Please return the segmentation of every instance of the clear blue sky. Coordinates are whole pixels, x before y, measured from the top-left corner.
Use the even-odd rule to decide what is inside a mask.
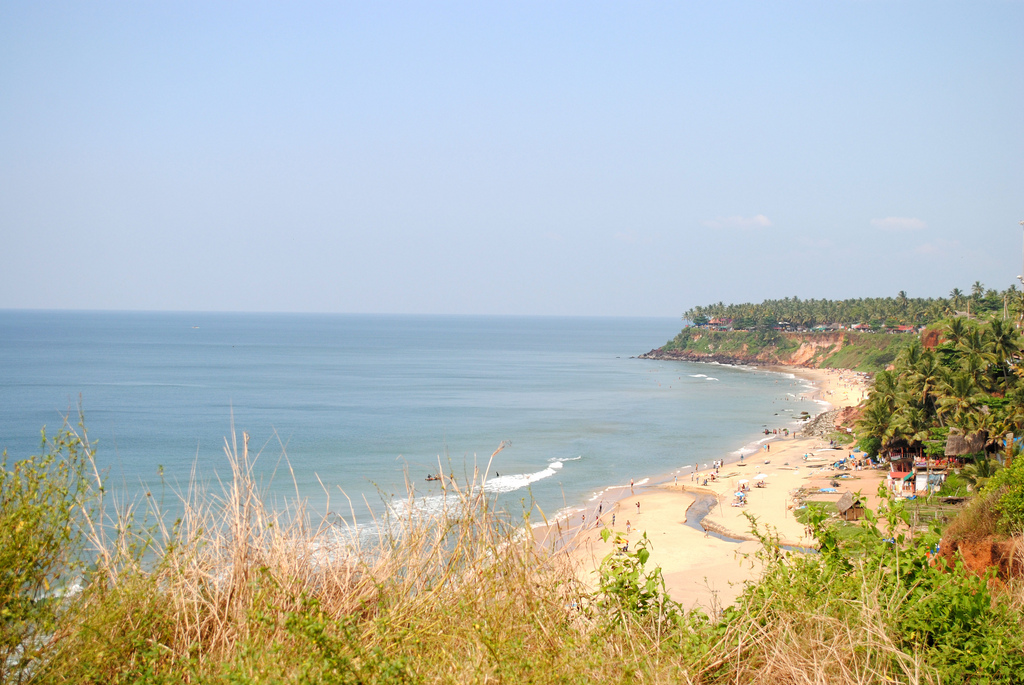
[[[940,295],[978,280],[1003,289],[1022,271],[1020,219],[1024,219],[1024,3],[1014,2],[385,3],[15,2],[0,1],[0,308],[31,308],[676,316],[694,304],[788,296]]]

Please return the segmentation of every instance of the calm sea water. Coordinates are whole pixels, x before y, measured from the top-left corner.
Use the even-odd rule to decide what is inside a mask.
[[[286,454],[301,493],[320,511],[329,506],[320,482],[331,489],[330,509],[347,512],[339,487],[358,503],[365,497],[377,510],[391,494],[405,494],[405,474],[428,498],[438,487],[422,479],[442,464],[459,472],[484,464],[502,440],[511,443],[493,462],[488,486],[509,504],[533,497],[548,514],[616,494],[614,486],[689,473],[689,466],[721,457],[761,437],[762,427],[788,425],[795,411],[817,411],[814,402],[798,399],[807,384],[784,375],[719,366],[631,359],[675,336],[681,323],[675,319],[379,316],[349,315],[131,313],[0,311],[0,444],[13,459],[39,452],[39,428],[56,429],[69,411],[76,417],[79,400],[110,484],[131,495],[157,483],[161,465],[168,484],[187,484],[192,466],[209,482],[229,472],[222,448],[232,429],[248,431],[262,477],[276,494],[295,492],[282,456]]]

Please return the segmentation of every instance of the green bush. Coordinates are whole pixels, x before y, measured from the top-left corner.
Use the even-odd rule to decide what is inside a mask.
[[[863,535],[857,553],[851,554],[838,536],[838,528],[830,523],[824,507],[809,507],[804,515],[820,545],[818,556],[786,556],[769,536],[759,536],[769,551],[761,556],[779,561],[768,565],[762,581],[749,587],[734,610],[727,612],[726,619],[739,627],[754,620],[763,626],[781,622],[793,636],[805,631],[825,644],[838,645],[843,632],[853,633],[860,640],[845,667],[833,675],[836,681],[853,682],[848,666],[866,658],[863,668],[877,675],[870,682],[891,682],[876,674],[904,670],[911,654],[919,657],[928,682],[1008,682],[1024,668],[1024,637],[1010,601],[994,596],[989,587],[990,576],[975,576],[958,563],[952,568],[934,562],[933,553],[939,538],[937,529],[913,537],[908,531],[910,518],[904,504],[888,495],[879,512],[882,522],[869,510],[861,528]]]
[[[968,495],[967,482],[956,473],[949,472],[943,484],[938,493],[939,495],[949,497],[964,497]]]
[[[650,542],[645,532],[629,552],[626,539],[615,536],[616,549],[603,559],[599,571],[599,590],[602,603],[611,609],[616,621],[622,622],[628,614],[640,617],[675,620],[680,616],[680,608],[668,595],[660,567],[648,571],[644,568],[650,556]],[[606,542],[614,535],[609,528],[601,530],[601,539]],[[618,548],[618,544],[625,544],[625,548]]]
[[[1024,458],[1018,457],[1012,461],[1011,465],[996,472],[988,481],[984,488],[984,492],[1000,492],[996,509],[999,514],[999,529],[1006,534],[1016,534],[1024,532]]]
[[[881,440],[877,437],[871,436],[866,436],[859,439],[856,446],[862,451],[866,453],[872,458],[877,456],[882,446]]]
[[[89,517],[95,494],[89,479],[93,453],[87,443],[65,424],[55,437],[48,438],[43,430],[41,454],[10,464],[5,451],[0,466],[0,682],[19,681],[33,670],[44,654],[47,637],[54,632],[61,618],[68,588],[81,581],[85,566],[80,556],[84,534],[77,522]]]

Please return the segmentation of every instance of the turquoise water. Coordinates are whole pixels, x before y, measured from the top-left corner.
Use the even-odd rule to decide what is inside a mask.
[[[794,411],[816,411],[815,402],[799,399],[807,384],[785,375],[723,366],[631,359],[675,336],[681,323],[675,319],[480,317],[176,313],[41,312],[0,311],[0,444],[14,459],[38,451],[40,427],[57,428],[66,412],[76,413],[80,396],[89,432],[111,485],[133,496],[156,483],[160,465],[169,484],[185,485],[194,463],[205,480],[228,474],[222,447],[232,425],[251,434],[250,449],[260,452],[258,468],[273,493],[295,492],[281,455],[286,454],[301,494],[319,511],[328,507],[320,482],[331,487],[330,509],[347,511],[339,487],[358,503],[365,497],[376,510],[392,493],[404,495],[407,472],[417,491],[429,496],[438,487],[422,478],[438,470],[438,459],[458,472],[484,464],[502,441],[510,443],[492,464],[488,488],[511,504],[532,496],[548,514],[616,494],[613,486],[689,473],[689,465],[717,459],[761,437],[762,428],[788,425]]]

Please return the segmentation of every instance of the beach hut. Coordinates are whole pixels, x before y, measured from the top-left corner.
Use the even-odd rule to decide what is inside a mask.
[[[836,504],[840,517],[846,521],[853,521],[861,519],[864,514],[864,507],[862,503],[859,499],[855,499],[851,491],[846,491]]]

